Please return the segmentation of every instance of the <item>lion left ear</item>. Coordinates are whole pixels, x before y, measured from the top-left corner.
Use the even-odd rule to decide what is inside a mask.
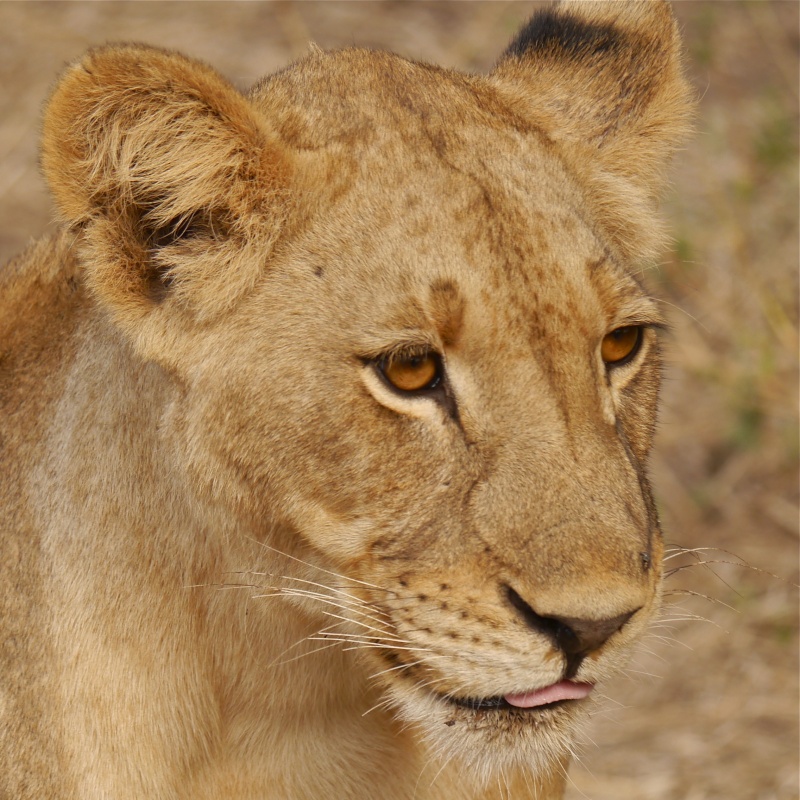
[[[669,5],[661,0],[637,0],[633,2],[568,0],[536,13],[507,49],[489,77],[524,117],[541,127],[549,138],[555,140],[596,195],[597,206],[606,209],[607,228],[624,256],[651,255],[659,245],[659,237],[651,235],[659,226],[651,214],[644,218],[637,208],[650,207],[661,189],[669,159],[687,134],[694,107],[693,94],[683,74],[680,36]]]
[[[178,324],[207,319],[230,307],[257,279],[286,225],[291,164],[286,148],[247,99],[209,66],[170,52],[137,45],[115,45],[92,50],[63,74],[44,111],[42,167],[63,219],[83,232],[80,247],[88,287],[124,332],[137,341],[174,336]]]

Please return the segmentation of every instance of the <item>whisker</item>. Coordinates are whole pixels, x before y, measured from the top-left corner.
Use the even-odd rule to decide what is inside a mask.
[[[715,603],[737,613],[741,613],[734,607],[717,598],[695,591],[681,588],[682,589],[671,589],[664,592],[665,596],[683,595],[701,598],[711,603]]]
[[[252,537],[247,537],[264,549],[269,550],[279,555],[301,564],[314,570],[317,570],[326,574],[362,585],[380,591],[388,591],[374,584],[357,579],[348,577],[305,561],[297,557],[284,552]]]
[[[625,668],[624,670],[625,674],[632,675],[639,675],[652,678],[658,680],[663,680],[663,675],[658,674],[636,669],[630,668]]]
[[[348,619],[343,619],[339,622],[333,623],[317,631],[318,634],[326,634],[330,633],[342,635],[348,635],[365,636],[370,635],[357,632],[351,632],[346,630],[346,626],[353,622]],[[403,642],[407,642],[410,640],[392,634],[388,635],[380,629],[361,623],[362,626],[369,630],[373,631],[377,634],[374,638]]]
[[[643,635],[643,639],[653,639],[659,641],[665,646],[670,647],[677,644],[689,650],[693,650],[688,644],[676,637],[660,635],[650,632],[647,633]],[[662,657],[658,656],[662,660],[667,661],[667,659],[663,659]]]
[[[658,297],[648,296],[651,301],[669,306],[684,314],[702,329],[706,334],[711,335],[711,332],[705,324],[700,321],[700,320],[685,309],[678,305]]]
[[[348,638],[345,636],[337,637],[329,635],[323,636],[311,636],[306,638],[310,641],[335,641],[346,644],[352,644],[357,646],[344,648],[344,651],[348,651],[360,649],[371,649],[398,650],[427,653],[431,652],[429,648],[414,647],[410,646],[398,645],[392,642],[384,643],[370,639],[363,641],[358,639]]]
[[[340,587],[324,584],[306,579],[285,575],[281,575],[264,572],[251,572],[247,574],[258,575],[280,580],[287,580],[314,586],[343,595],[357,604],[368,606],[374,608],[374,606],[361,598],[347,591]]]
[[[593,694],[597,696],[600,699],[613,703],[618,706],[620,710],[624,710],[630,707],[615,698],[613,698],[607,694],[595,691]]]
[[[280,597],[288,597],[293,596],[316,600],[327,605],[331,605],[344,611],[352,610],[333,599],[324,595],[311,594],[306,590],[299,590],[290,588],[270,587],[277,590],[252,596],[253,599]],[[328,616],[372,630],[380,630],[359,620],[331,613],[333,612],[323,610],[321,613]],[[387,628],[386,623],[367,614],[363,614],[366,618],[370,619]],[[383,635],[394,638],[400,638],[387,631]]]
[[[341,644],[337,641],[328,644],[324,646],[318,647],[308,651],[284,660],[274,660],[267,665],[267,668],[289,664],[302,658],[320,653],[333,647],[337,647]],[[307,639],[303,639],[285,650],[278,658],[279,659],[292,649],[307,641]]]
[[[380,633],[382,637],[398,641],[404,641],[403,638],[395,634],[389,632],[385,632],[372,626],[370,626],[365,623],[327,611],[323,611],[322,613],[327,616],[360,626]]]
[[[390,707],[393,703],[392,698],[385,698],[368,709],[364,712],[363,712],[361,716],[364,717],[376,710],[383,708]]]
[[[380,671],[369,676],[370,679],[375,679],[381,676],[397,670],[408,669],[425,663],[424,658],[410,663],[406,663],[387,668]]]

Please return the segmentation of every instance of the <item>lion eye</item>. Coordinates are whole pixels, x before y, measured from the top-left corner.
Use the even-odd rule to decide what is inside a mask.
[[[625,326],[612,331],[603,338],[601,346],[601,355],[604,362],[609,366],[618,366],[632,359],[638,351],[642,338],[642,326]]]
[[[439,358],[436,354],[428,352],[420,355],[396,357],[391,358],[380,364],[380,370],[388,382],[396,389],[403,392],[413,392],[432,389],[438,385],[441,379],[441,363]]]

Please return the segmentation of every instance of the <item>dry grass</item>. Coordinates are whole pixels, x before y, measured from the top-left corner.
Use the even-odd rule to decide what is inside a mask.
[[[675,245],[649,277],[654,292],[667,303],[674,330],[658,453],[653,466],[668,539],[687,548],[710,548],[697,553],[700,560],[730,563],[690,567],[668,578],[670,606],[627,677],[608,689],[610,699],[593,721],[568,797],[601,800],[788,800],[798,796],[798,435],[798,4],[791,2],[682,2],[676,8],[685,29],[695,83],[702,98],[697,136],[677,164],[675,189],[666,203],[675,235]],[[534,5],[530,3],[398,3],[0,3],[0,220],[0,259],[4,260],[46,227],[50,206],[35,165],[39,106],[60,66],[90,45],[109,40],[139,40],[179,49],[210,61],[242,87],[303,52],[310,38],[326,48],[354,44],[387,47],[409,56],[472,69],[486,68]],[[692,555],[667,562],[692,564]]]

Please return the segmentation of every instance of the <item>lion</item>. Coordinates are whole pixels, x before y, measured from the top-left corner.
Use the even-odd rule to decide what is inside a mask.
[[[601,682],[619,670],[659,606],[663,541],[646,469],[657,410],[661,316],[636,273],[664,244],[656,207],[669,160],[689,127],[692,105],[675,20],[665,3],[567,2],[537,11],[487,75],[467,74],[364,49],[318,50],[242,94],[212,68],[179,54],[132,43],[93,49],[63,73],[44,109],[41,163],[61,225],[6,266],[0,276],[1,536],[0,795],[8,798],[454,800],[563,797],[568,761]]]

